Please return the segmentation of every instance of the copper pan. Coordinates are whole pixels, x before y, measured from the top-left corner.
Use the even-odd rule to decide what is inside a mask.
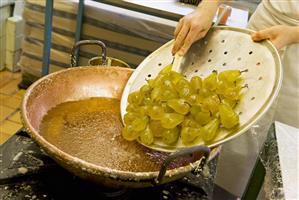
[[[59,104],[64,102],[95,97],[107,97],[120,99],[125,85],[133,70],[128,68],[100,66],[88,66],[80,67],[70,68],[53,73],[43,77],[30,86],[24,96],[21,109],[23,122],[26,129],[32,138],[59,164],[76,175],[82,178],[111,187],[132,187],[132,188],[153,186],[157,184],[162,184],[182,177],[199,166],[204,164],[206,159],[209,155],[209,149],[202,147],[193,148],[181,151],[170,155],[163,164],[160,171],[150,172],[138,172],[122,171],[108,168],[93,164],[86,161],[70,155],[62,151],[52,144],[39,134],[39,126],[42,119],[49,110]],[[199,151],[203,151],[205,156],[188,165],[170,170],[166,170],[168,163],[176,157],[184,154],[188,154]],[[210,160],[218,153],[218,149],[214,149],[211,152]],[[76,64],[74,55],[72,57],[72,65]]]

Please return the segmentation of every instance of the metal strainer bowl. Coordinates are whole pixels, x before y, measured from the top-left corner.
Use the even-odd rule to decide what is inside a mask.
[[[279,92],[282,80],[282,70],[280,58],[277,51],[270,41],[265,41],[258,43],[253,42],[251,38],[252,30],[223,26],[214,27],[205,38],[193,44],[191,48],[183,59],[181,65],[183,75],[188,79],[194,76],[205,77],[214,70],[220,71],[231,69],[248,70],[248,72],[242,74],[245,84],[249,87],[242,90],[244,95],[235,110],[240,115],[240,125],[233,130],[227,131],[222,130],[214,140],[209,144],[205,144],[212,148],[237,137],[242,134],[261,118],[270,107]],[[122,97],[121,108],[122,118],[126,112],[127,98],[130,93],[139,89],[147,80],[155,77],[163,67],[171,63],[173,58],[171,52],[173,40],[158,49],[146,58],[138,67],[134,72],[127,83]],[[179,139],[177,144],[173,146],[167,146],[161,142],[157,141],[149,147],[153,149],[172,152],[182,148],[186,148]]]

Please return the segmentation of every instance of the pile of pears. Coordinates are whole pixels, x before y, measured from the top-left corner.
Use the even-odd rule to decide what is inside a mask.
[[[127,112],[124,117],[125,126],[122,131],[123,138],[130,141],[137,140],[146,145],[150,145],[157,140],[163,141],[167,145],[175,145],[180,138],[185,146],[197,144],[201,142],[208,144],[212,142],[219,132],[220,129],[226,129],[230,130],[239,125],[239,116],[234,110],[241,98],[241,94],[243,79],[239,70],[226,70],[219,73],[214,71],[203,79],[198,76],[193,76],[189,81],[181,74],[171,70],[172,66],[168,65],[153,79],[147,80],[147,84],[143,85],[140,89],[129,94],[128,99]]]

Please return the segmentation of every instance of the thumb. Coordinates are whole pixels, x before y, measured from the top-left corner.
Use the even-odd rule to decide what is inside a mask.
[[[255,33],[252,34],[252,40],[255,41],[259,41],[267,39],[270,39],[272,34],[271,33],[271,29],[264,29],[266,30],[259,31]]]

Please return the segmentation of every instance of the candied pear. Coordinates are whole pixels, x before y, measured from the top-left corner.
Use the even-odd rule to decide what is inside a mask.
[[[209,76],[204,79],[202,84],[203,86],[203,88],[205,88],[211,91],[212,91],[216,90],[217,86],[217,74],[218,73],[214,72],[213,73],[209,75]]]
[[[147,116],[142,116],[144,117],[140,117],[136,119],[131,123],[132,129],[134,131],[138,131],[136,132],[142,131],[147,127],[148,123],[149,120]]]
[[[179,114],[175,113],[165,113],[162,118],[161,121],[162,128],[163,127],[167,129],[172,129],[176,127],[178,125],[184,121],[184,115]]]
[[[155,120],[159,120],[163,117],[164,111],[162,107],[161,106],[153,105],[155,106],[150,106],[148,109],[148,114],[151,118],[151,119]]]
[[[173,144],[177,142],[179,137],[179,129],[177,127],[170,129],[166,129],[163,133],[162,139],[164,143],[169,145]]]
[[[188,113],[190,109],[190,107],[187,103],[186,104],[184,99],[172,99],[167,101],[167,105],[175,111],[180,114],[183,114],[184,115]]]
[[[190,83],[191,86],[193,90],[198,91],[202,88],[202,80],[199,76],[195,76],[191,78]]]
[[[122,130],[122,134],[123,138],[129,141],[131,141],[135,140],[140,136],[141,132],[138,132],[133,130],[131,125],[127,125],[129,126],[125,126]]]
[[[218,127],[219,129],[219,123],[220,125],[219,119],[216,118],[212,120],[207,124],[201,128],[201,134],[205,142],[208,142],[214,139],[217,133]]]
[[[154,136],[150,128],[148,126],[141,134],[139,138],[140,138],[140,140],[143,144],[148,145],[152,144],[154,141]]]
[[[226,70],[218,74],[218,80],[221,81],[225,82],[229,84],[233,84],[234,82],[238,80],[241,74],[241,71],[239,70]]]
[[[226,104],[221,104],[219,107],[220,120],[222,125],[226,128],[229,129],[235,126],[239,123],[239,117],[235,111],[229,106]]]
[[[199,136],[200,136],[200,128],[183,127],[181,130],[181,137],[183,144],[187,145],[191,143]]]
[[[155,138],[156,137],[162,137],[162,133],[164,132],[165,128],[163,128],[160,121],[156,120],[151,120],[149,124],[149,128],[150,128]]]

